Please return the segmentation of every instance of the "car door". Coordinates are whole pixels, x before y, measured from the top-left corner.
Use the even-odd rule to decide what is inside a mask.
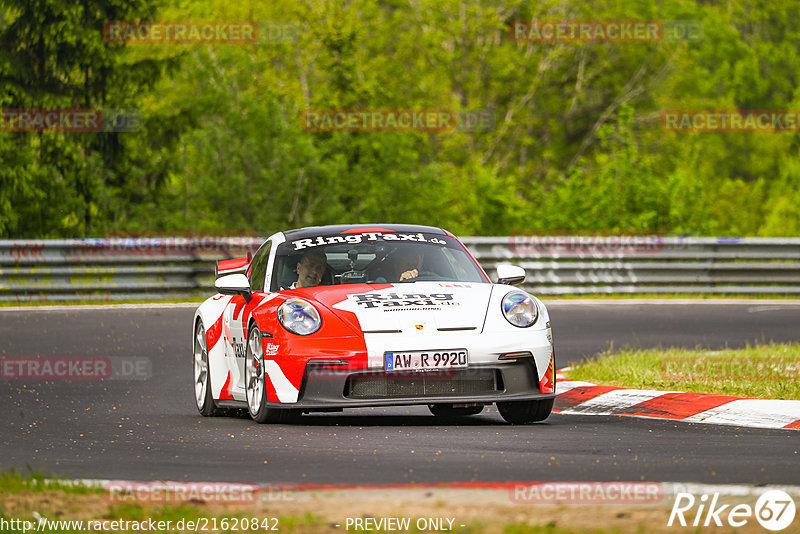
[[[225,320],[230,332],[230,353],[226,355],[231,377],[233,398],[237,400],[246,400],[245,389],[246,385],[245,366],[245,359],[247,348],[247,321],[249,317],[246,308],[247,303],[244,297],[237,295],[232,298],[226,310]],[[252,294],[264,292],[264,287],[268,261],[271,248],[271,242],[267,241],[259,249],[251,262],[247,275]]]

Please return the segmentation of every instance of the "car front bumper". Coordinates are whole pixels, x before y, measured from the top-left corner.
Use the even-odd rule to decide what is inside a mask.
[[[538,374],[532,356],[488,364],[475,365],[467,368],[433,371],[410,371],[388,372],[380,370],[340,368],[309,363],[305,371],[297,403],[269,403],[270,408],[296,409],[307,411],[354,407],[412,405],[423,405],[441,403],[466,404],[532,400],[555,398],[555,393],[541,393]]]

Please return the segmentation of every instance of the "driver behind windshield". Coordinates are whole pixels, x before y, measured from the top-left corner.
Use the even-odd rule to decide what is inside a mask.
[[[326,268],[326,254],[319,252],[309,252],[303,255],[296,268],[298,275],[297,280],[288,289],[292,289],[308,287],[313,287],[319,285]]]

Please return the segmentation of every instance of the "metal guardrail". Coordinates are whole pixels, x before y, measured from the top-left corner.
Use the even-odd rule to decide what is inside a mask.
[[[462,240],[493,278],[497,263],[513,263],[526,268],[527,278],[522,287],[539,295],[663,293],[752,294],[800,294],[800,238],[692,238],[645,236],[513,236],[509,237],[470,237]],[[200,297],[213,292],[214,260],[242,256],[256,250],[263,239],[256,237],[216,237],[202,238],[156,237],[152,238],[114,238],[67,240],[0,240],[0,301],[110,300]]]
[[[497,264],[503,262],[514,263],[526,269],[525,288],[539,295],[589,294],[675,293],[714,294],[800,294],[800,238],[726,238],[704,237],[614,236],[513,236],[509,237],[472,237],[463,240],[491,277]]]
[[[0,301],[43,301],[153,299],[199,297],[213,292],[214,261],[223,258],[246,256],[248,251],[255,252],[264,239],[256,237],[209,237],[203,238],[156,237],[152,238],[121,238],[46,240],[0,240]]]

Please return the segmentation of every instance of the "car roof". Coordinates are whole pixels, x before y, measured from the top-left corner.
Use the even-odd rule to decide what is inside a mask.
[[[321,235],[339,234],[347,231],[360,230],[367,232],[422,232],[443,235],[447,235],[445,231],[441,228],[421,225],[372,223],[374,224],[367,224],[331,225],[309,227],[285,231],[283,232],[288,241]]]

